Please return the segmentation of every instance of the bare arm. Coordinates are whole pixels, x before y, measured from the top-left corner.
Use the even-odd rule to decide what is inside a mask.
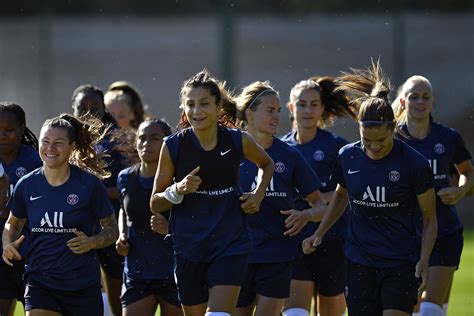
[[[456,167],[460,175],[459,177],[458,186],[444,188],[438,191],[437,195],[439,196],[441,200],[444,204],[453,205],[466,196],[472,195],[473,191],[474,183],[474,169],[470,160],[468,160],[456,165]]]
[[[294,236],[298,234],[304,227],[309,221],[320,221],[322,218],[326,210],[326,205],[319,190],[317,190],[307,195],[305,199],[311,206],[310,208],[300,211],[292,209],[290,210],[281,211],[281,214],[289,216],[285,221],[286,228],[288,228],[284,235]]]
[[[78,254],[82,254],[91,250],[96,249],[103,248],[115,242],[119,238],[119,233],[117,221],[114,214],[111,214],[110,216],[100,219],[100,223],[103,229],[97,234],[89,237],[84,232],[78,231],[74,232],[77,237],[68,240],[67,244],[69,248],[73,253]]]
[[[244,201],[241,206],[245,213],[254,213],[258,211],[260,204],[265,196],[265,192],[271,180],[274,169],[274,163],[270,156],[266,153],[264,149],[257,145],[251,136],[245,132],[242,132],[242,138],[243,150],[245,158],[254,163],[259,169],[256,187],[252,193],[246,194],[240,199]]]
[[[20,235],[26,221],[26,219],[16,218],[11,212],[5,225],[4,230],[2,236],[3,252],[2,256],[5,262],[11,266],[13,265],[11,261],[14,260],[21,260],[22,258],[18,251],[17,251],[23,241],[25,237]]]
[[[161,149],[159,161],[154,181],[153,189],[150,201],[150,208],[153,213],[158,213],[163,212],[171,208],[172,203],[165,199],[164,194],[165,189],[170,186],[173,182],[173,178],[175,169],[170,155],[167,147],[165,143],[163,143]]]
[[[435,192],[433,188],[432,188],[417,196],[418,203],[423,217],[423,224],[422,237],[420,261],[417,263],[416,270],[416,277],[422,277],[423,282],[420,287],[420,291],[426,287],[428,275],[428,267],[429,261],[437,236],[437,228],[436,205]]]

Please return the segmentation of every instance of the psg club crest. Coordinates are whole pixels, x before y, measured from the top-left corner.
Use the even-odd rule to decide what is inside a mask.
[[[285,169],[285,166],[283,162],[279,162],[275,163],[275,172],[279,173],[283,173]]]
[[[77,195],[75,194],[69,194],[67,198],[67,202],[69,205],[73,205],[77,204],[79,199]]]
[[[324,152],[321,150],[316,150],[313,154],[313,156],[314,160],[318,161],[322,161],[324,158]]]
[[[395,182],[397,182],[400,178],[400,173],[398,171],[394,170],[393,170],[389,172],[389,177],[390,181]]]
[[[435,146],[434,144],[434,152],[438,154],[443,154],[445,152],[445,148],[443,144],[439,143],[438,142]]]
[[[27,172],[26,168],[22,167],[18,167],[15,171],[16,176],[20,178],[26,174]]]

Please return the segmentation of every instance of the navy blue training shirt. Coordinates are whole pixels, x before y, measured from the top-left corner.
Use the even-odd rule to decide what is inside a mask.
[[[395,267],[407,262],[416,262],[420,255],[420,243],[416,231],[416,219],[419,215],[417,196],[432,188],[432,179],[430,167],[426,159],[408,145],[399,140],[395,140],[391,152],[384,158],[375,161],[367,156],[360,141],[352,144],[347,145],[340,150],[334,173],[335,181],[347,189],[350,203],[349,229],[346,244],[346,257],[356,263],[374,267]]]
[[[452,163],[459,164],[472,158],[465,145],[463,140],[459,133],[455,130],[433,122],[431,125],[431,130],[428,136],[424,139],[420,140],[410,136],[406,124],[400,125],[397,134],[399,138],[408,144],[424,156],[429,161],[432,171],[434,185],[436,192],[443,188],[449,187],[450,167]],[[438,237],[442,237],[447,236],[462,230],[462,225],[459,219],[454,205],[445,205],[437,195],[436,203],[438,226]]]
[[[67,246],[67,241],[75,237],[74,230],[82,231],[88,236],[94,235],[97,221],[114,213],[103,184],[98,178],[91,174],[83,171],[75,166],[71,166],[69,179],[62,185],[54,187],[49,184],[44,175],[43,167],[37,169],[25,176],[16,184],[9,204],[14,216],[18,218],[27,218],[30,224],[31,242],[26,258],[26,280],[54,289],[63,290],[79,290],[95,285],[100,286],[100,274],[98,258],[94,250],[78,255],[73,253]]]
[[[265,150],[275,163],[274,173],[258,212],[247,216],[251,230],[254,245],[248,261],[254,263],[283,262],[292,261],[299,245],[299,240],[296,236],[292,237],[282,234],[289,229],[285,227],[285,220],[289,217],[280,213],[281,210],[295,209],[295,202],[297,195],[305,196],[321,188],[321,183],[316,175],[299,152],[279,139],[274,138],[272,146]],[[258,171],[257,166],[244,158],[241,164],[240,171],[241,186],[246,193],[255,190]]]
[[[301,153],[312,169],[317,175],[321,181],[322,185],[320,192],[330,192],[335,190],[337,184],[331,176],[339,151],[344,145],[348,144],[347,140],[323,129],[318,129],[316,137],[310,141],[304,144],[300,144],[296,139],[297,133],[295,129],[282,137],[281,140],[294,147]],[[324,240],[345,239],[347,234],[348,226],[348,214],[344,213],[325,235]],[[310,222],[305,228],[301,236],[308,237],[313,234],[320,224],[319,222]],[[308,203],[299,196],[296,205],[297,209],[301,210],[309,207]]]

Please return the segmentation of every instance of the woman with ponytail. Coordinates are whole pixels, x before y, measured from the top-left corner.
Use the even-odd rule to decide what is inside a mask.
[[[28,315],[36,316],[75,315],[103,315],[103,308],[101,292],[99,263],[95,249],[103,248],[115,242],[118,236],[118,226],[104,186],[98,177],[106,177],[111,175],[104,169],[104,164],[95,151],[94,144],[98,137],[98,125],[87,124],[68,114],[63,114],[45,122],[41,130],[39,152],[43,165],[19,180],[13,191],[9,204],[11,211],[3,233],[3,260],[10,265],[23,258],[18,249],[26,237],[20,233],[27,219],[31,236],[31,243],[26,258],[26,274],[25,309]],[[95,235],[98,220],[103,229]]]
[[[309,221],[319,221],[326,208],[320,193],[321,182],[303,157],[297,150],[275,137],[278,131],[281,107],[278,92],[267,82],[256,81],[245,87],[239,97],[237,107],[241,123],[240,126],[247,131],[275,162],[275,171],[258,213],[247,215],[254,245],[249,257],[249,263],[237,306],[236,316],[280,316],[284,300],[290,296],[290,286],[292,270],[292,264],[300,242],[297,236]],[[258,167],[248,160],[243,160],[240,167],[240,182],[244,191],[250,191],[254,188],[258,174]],[[307,206],[301,211],[296,209],[295,201],[299,194],[307,201]]]
[[[175,275],[180,300],[186,316],[228,316],[233,314],[246,268],[251,245],[245,214],[257,212],[273,173],[274,164],[262,148],[247,134],[238,130],[229,128],[235,126],[236,114],[235,103],[225,89],[223,84],[213,78],[204,70],[184,82],[180,95],[182,112],[179,126],[183,129],[165,140],[161,150],[150,206],[153,213],[161,213],[171,209],[170,227],[175,255]],[[260,173],[254,191],[242,195],[238,179],[240,161],[245,157],[258,166]]]
[[[343,90],[336,90],[338,86],[332,77],[314,77],[299,82],[291,89],[289,101],[287,105],[294,130],[282,137],[283,141],[297,149],[301,153],[322,182],[321,191],[326,202],[330,201],[336,187],[334,180],[330,177],[339,151],[348,141],[324,129],[332,125],[336,118],[346,116],[355,117],[354,110]],[[316,251],[310,254],[304,255],[300,247],[294,263],[290,298],[286,300],[284,308],[284,315],[309,315],[312,296],[316,298],[316,313],[322,316],[339,316],[344,314],[346,307],[344,296],[344,291],[346,284],[346,260],[344,254],[344,244],[348,227],[346,211],[337,222],[333,225]],[[302,237],[308,237],[315,231],[319,224],[314,222],[307,225],[302,233]],[[297,209],[307,208],[308,203],[300,198],[297,203]]]
[[[416,303],[418,294],[427,284],[429,258],[436,238],[437,226],[435,210],[435,199],[431,173],[428,161],[406,144],[394,138],[395,119],[388,97],[390,86],[382,71],[379,62],[373,62],[371,68],[364,70],[353,70],[353,74],[345,74],[338,79],[339,89],[345,92],[359,109],[358,118],[361,141],[344,146],[339,152],[332,177],[336,180],[337,186],[321,223],[313,235],[303,241],[303,249],[306,254],[315,251],[330,228],[344,212],[350,201],[349,227],[345,248],[345,254],[348,261],[347,286],[347,303],[349,315],[375,316],[380,315],[388,316],[409,315]],[[416,231],[415,222],[421,209],[423,219],[423,229],[421,245]]]
[[[429,279],[427,287],[421,298],[420,315],[446,316],[447,309],[454,272],[459,266],[463,245],[463,228],[456,211],[455,204],[465,196],[474,187],[474,172],[471,160],[471,155],[467,149],[460,134],[455,130],[434,122],[431,114],[435,100],[431,83],[428,79],[422,76],[411,76],[402,86],[399,94],[392,105],[398,123],[397,136],[419,152],[430,162],[436,195],[436,206],[438,226],[438,236],[429,263]],[[459,174],[459,181],[454,185],[450,185],[450,168],[453,164]],[[419,224],[421,231],[421,220]]]
[[[7,186],[0,205],[0,232],[2,232],[10,211],[7,206],[6,203],[14,186],[22,176],[41,166],[42,162],[38,154],[38,141],[35,135],[26,125],[26,120],[25,113],[22,107],[17,104],[10,102],[0,102],[0,143],[0,163],[5,175],[1,179],[5,182]],[[24,267],[24,260],[17,261],[12,268],[0,259],[0,302],[0,315],[12,315],[15,304],[15,300],[23,301],[25,286],[22,276],[25,272]],[[19,251],[22,256],[26,254],[29,242],[29,236],[26,224],[22,232],[25,235],[26,239]]]

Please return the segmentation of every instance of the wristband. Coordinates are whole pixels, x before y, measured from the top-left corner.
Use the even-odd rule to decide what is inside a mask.
[[[164,192],[164,198],[173,204],[179,204],[183,201],[184,195],[178,193],[177,190],[177,184],[175,183],[169,187],[168,186]]]
[[[2,163],[0,161],[0,178],[4,176],[5,172],[4,168]]]

